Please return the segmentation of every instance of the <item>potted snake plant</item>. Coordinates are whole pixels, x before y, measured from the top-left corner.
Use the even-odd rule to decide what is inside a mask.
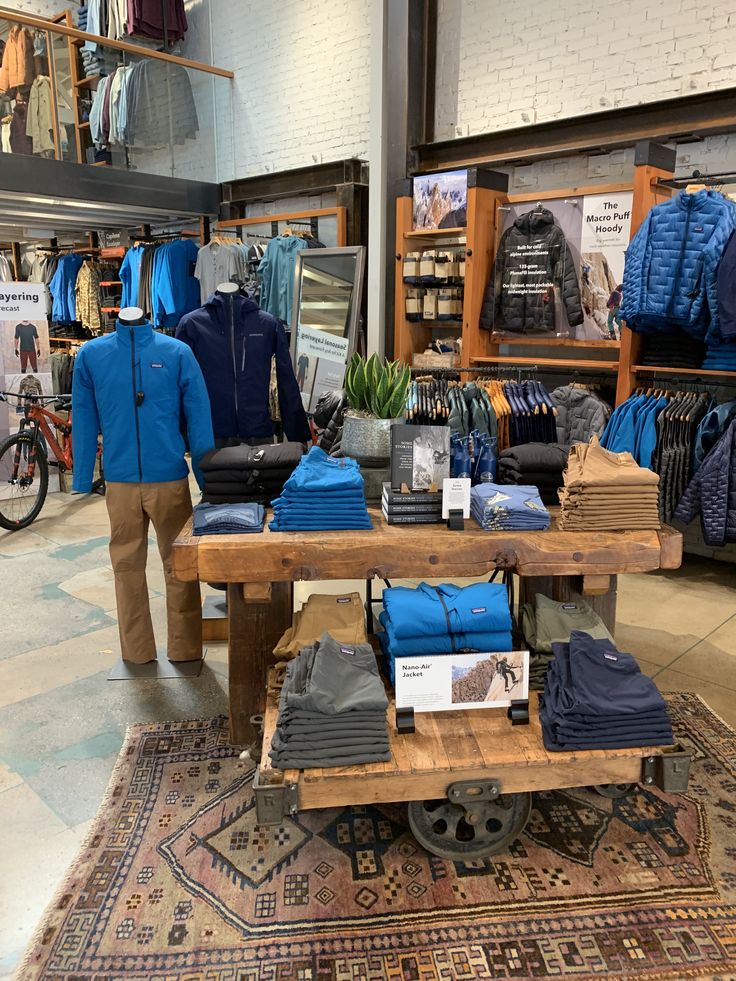
[[[403,422],[405,405],[411,381],[410,367],[398,361],[382,361],[374,354],[367,359],[355,353],[347,368],[345,379],[345,390],[349,407],[344,416],[342,443],[342,452],[362,463],[377,466],[385,465],[390,458],[391,442],[391,424]]]

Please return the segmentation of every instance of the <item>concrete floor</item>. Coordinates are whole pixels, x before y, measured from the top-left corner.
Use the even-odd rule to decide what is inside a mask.
[[[113,582],[107,549],[107,517],[103,499],[51,495],[40,517],[31,528],[14,534],[0,532],[2,644],[0,648],[0,825],[4,831],[0,860],[0,978],[10,975],[53,892],[80,847],[104,791],[128,723],[210,716],[227,711],[227,663],[225,645],[210,645],[200,677],[162,681],[107,681],[108,674],[119,658]],[[619,618],[616,636],[620,648],[633,652],[662,690],[698,691],[721,717],[736,727],[736,568],[729,564],[692,558],[678,571],[619,578]],[[151,548],[149,575],[152,614],[158,637],[166,637],[163,577],[156,550]],[[312,590],[341,591],[340,583],[305,584],[296,590],[298,603]]]

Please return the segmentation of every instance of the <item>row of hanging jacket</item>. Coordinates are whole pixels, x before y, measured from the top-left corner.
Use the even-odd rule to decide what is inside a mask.
[[[0,282],[13,282],[15,279],[11,265],[4,255],[0,254]]]
[[[181,40],[185,36],[188,26],[183,0],[89,0],[80,8],[85,13],[78,15],[78,25],[90,33],[117,40],[133,37],[162,41],[165,37],[169,41]],[[86,42],[89,47],[96,47],[95,42]]]
[[[70,394],[72,391],[73,375],[75,362],[75,354],[68,352],[53,352],[50,357],[52,382],[52,390],[54,395],[65,394]]]
[[[200,306],[199,284],[194,274],[198,253],[197,247],[189,237],[158,243],[136,244],[127,250],[120,268],[120,279],[122,283],[121,308],[139,306],[156,327],[172,329],[177,326],[182,316]]]
[[[736,413],[736,401],[717,406],[711,394],[703,392],[649,390],[635,393],[615,410],[601,440],[601,445],[614,452],[630,452],[640,466],[652,469],[660,475],[660,491],[659,504],[661,521],[670,520],[687,485],[707,454]]]
[[[89,117],[91,138],[97,147],[124,146],[130,149],[152,149],[183,144],[186,140],[195,138],[199,129],[196,106],[188,73],[182,66],[148,58],[127,66],[119,66],[100,80],[94,94]]]
[[[732,241],[726,261],[722,262],[736,225],[736,205],[716,190],[702,188],[693,194],[685,190],[651,209],[627,249],[623,282],[623,301],[620,313],[631,329],[643,333],[671,332],[679,328],[711,346],[736,339],[736,298],[732,274],[736,259],[736,241]]]
[[[260,302],[262,308],[288,325],[291,320],[294,279],[297,253],[305,248],[323,248],[323,244],[311,234],[295,232],[288,227],[284,233],[270,240],[258,267],[258,275],[261,281]]]

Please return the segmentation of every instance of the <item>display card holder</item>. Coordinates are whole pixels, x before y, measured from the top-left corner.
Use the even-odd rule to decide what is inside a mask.
[[[529,703],[528,699],[518,699],[512,701],[507,711],[507,715],[513,726],[520,725],[529,725]]]
[[[415,720],[413,707],[396,707],[396,729],[399,734],[410,734],[415,732]]]
[[[447,523],[447,529],[455,531],[464,531],[464,514],[462,509],[452,509],[448,512]]]

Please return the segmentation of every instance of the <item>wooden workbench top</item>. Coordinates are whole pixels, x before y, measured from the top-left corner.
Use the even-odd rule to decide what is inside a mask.
[[[334,579],[471,577],[487,575],[496,568],[511,569],[523,576],[607,576],[622,573],[678,568],[682,558],[682,534],[665,525],[660,531],[587,532],[559,531],[554,520],[549,531],[486,532],[471,517],[464,531],[449,531],[444,524],[387,525],[379,508],[370,508],[374,529],[364,531],[270,532],[267,525],[262,534],[192,536],[190,521],[175,542],[173,549],[174,573],[178,579],[218,582],[285,582]]]

